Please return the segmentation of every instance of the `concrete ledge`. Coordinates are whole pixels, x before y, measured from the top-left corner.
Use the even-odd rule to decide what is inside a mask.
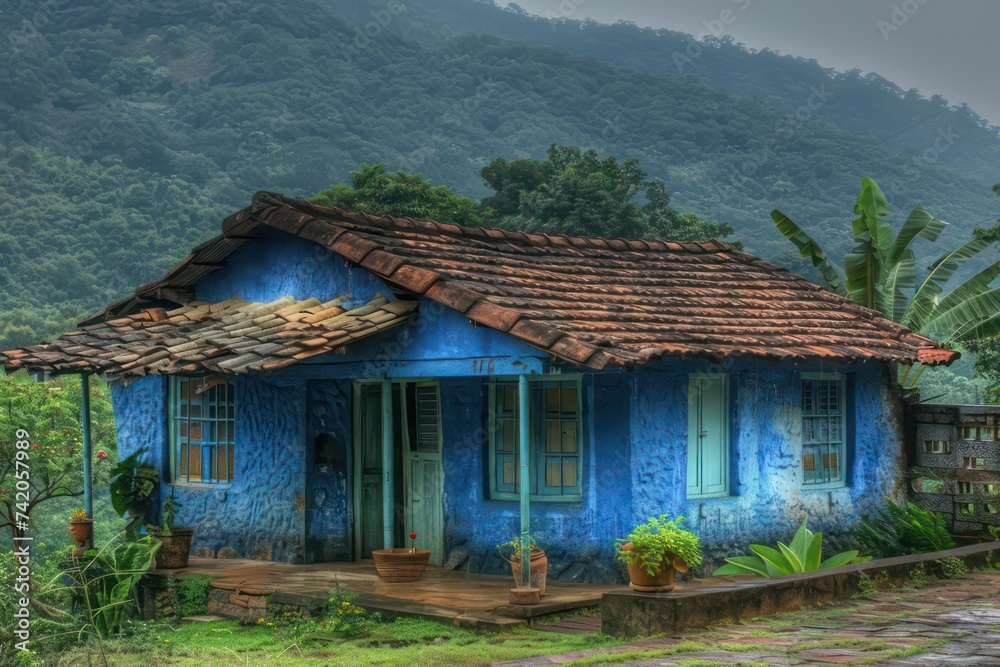
[[[783,612],[823,603],[848,599],[855,594],[861,576],[880,577],[883,586],[901,585],[916,566],[950,557],[960,558],[972,567],[1000,562],[1000,542],[991,542],[937,552],[879,560],[811,573],[768,579],[750,576],[720,578],[718,587],[709,580],[702,580],[699,586],[681,586],[668,593],[657,594],[637,593],[628,588],[603,594],[601,602],[602,632],[611,636],[630,637],[675,633],[684,630]]]

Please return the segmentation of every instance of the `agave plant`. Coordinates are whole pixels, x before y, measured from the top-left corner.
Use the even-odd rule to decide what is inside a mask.
[[[956,249],[944,254],[931,264],[925,277],[918,284],[915,255],[910,246],[917,237],[934,243],[947,225],[917,205],[894,237],[890,225],[882,220],[888,213],[888,201],[874,180],[865,176],[854,210],[859,217],[851,223],[856,246],[845,254],[842,267],[835,264],[812,238],[782,212],[774,210],[771,215],[779,231],[798,248],[802,257],[810,259],[820,271],[831,290],[865,307],[879,311],[887,318],[923,335],[939,337],[945,343],[961,343],[1000,334],[1000,288],[991,286],[1000,273],[1000,261],[995,261],[945,294],[945,287],[956,271],[966,262],[994,244],[989,238],[975,238]]]
[[[774,577],[838,567],[857,560],[859,551],[855,550],[843,552],[821,561],[822,549],[822,533],[814,533],[807,528],[807,519],[804,519],[789,546],[779,541],[776,549],[763,545],[753,544],[749,546],[754,555],[738,556],[725,559],[727,564],[715,569],[713,574],[718,576],[754,574],[763,577]]]

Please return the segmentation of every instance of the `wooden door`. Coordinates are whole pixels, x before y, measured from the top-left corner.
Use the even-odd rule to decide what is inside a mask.
[[[376,383],[363,383],[356,386],[358,403],[355,414],[358,420],[356,453],[358,465],[359,494],[355,514],[355,541],[358,558],[369,559],[372,551],[383,547],[383,475],[382,452],[382,405],[381,386]]]
[[[406,472],[406,534],[417,534],[416,547],[431,550],[430,563],[440,565],[443,561],[443,473],[441,452],[442,442],[440,408],[440,391],[438,382],[421,382],[406,386],[407,404],[406,415],[408,440]]]

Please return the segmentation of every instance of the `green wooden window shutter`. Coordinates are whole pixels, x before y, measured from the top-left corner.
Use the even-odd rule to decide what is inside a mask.
[[[561,376],[548,376],[544,378],[531,378],[530,383],[531,494],[533,499],[572,502],[579,501],[582,494],[582,392],[580,379]],[[504,380],[491,384],[490,449],[491,499],[515,499],[519,490],[518,385]]]
[[[725,496],[729,494],[729,417],[728,376],[691,375],[689,379],[688,409],[688,440],[687,497]]]

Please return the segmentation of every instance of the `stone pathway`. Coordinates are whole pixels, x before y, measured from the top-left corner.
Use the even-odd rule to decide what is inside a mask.
[[[962,578],[937,581],[923,588],[888,590],[868,600],[858,600],[671,636],[650,639],[611,648],[501,663],[506,666],[532,667],[581,661],[589,667],[602,664],[656,666],[767,665],[881,665],[886,667],[973,666],[1000,666],[1000,572],[971,573]]]

